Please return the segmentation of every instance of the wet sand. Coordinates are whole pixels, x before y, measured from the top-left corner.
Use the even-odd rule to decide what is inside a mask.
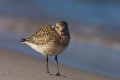
[[[61,64],[59,65],[60,71],[61,74],[65,76],[67,77],[60,76],[62,77],[59,77],[51,75],[46,74],[46,67],[45,67],[46,65],[44,60],[41,60],[35,57],[29,56],[19,52],[9,50],[5,49],[0,49],[0,80],[120,80],[115,78],[114,78],[101,75],[88,72],[87,72],[80,70],[69,67]],[[54,62],[50,62],[49,64],[50,72],[53,74],[57,73],[56,72],[56,64]]]

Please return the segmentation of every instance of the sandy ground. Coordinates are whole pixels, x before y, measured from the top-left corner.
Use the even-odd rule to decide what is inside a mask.
[[[95,74],[88,72],[83,71],[76,69],[68,67],[63,65],[59,65],[60,71],[62,75],[67,76],[65,77],[59,77],[51,75],[46,74],[46,69],[45,65],[46,67],[45,61],[39,59],[35,57],[30,56],[22,54],[22,53],[9,50],[4,49],[0,49],[0,80],[119,80],[119,79],[108,77],[101,75]],[[54,62],[50,62],[49,64],[50,70],[51,73],[54,74],[56,73],[56,66]]]

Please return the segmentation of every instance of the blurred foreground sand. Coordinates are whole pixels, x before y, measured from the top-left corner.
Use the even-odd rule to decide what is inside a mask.
[[[4,49],[0,49],[0,80],[120,80],[118,79],[117,79],[109,77],[104,76],[83,71],[68,67],[63,65],[59,65],[60,69],[60,73],[61,71],[62,75],[65,75],[66,77],[67,78],[63,77],[59,77],[47,75],[45,69],[46,71],[45,65],[45,61],[39,60],[38,58],[26,55],[19,52],[12,51]],[[54,74],[56,73],[56,67],[55,63],[51,62],[50,62],[49,66],[50,68],[50,72]]]

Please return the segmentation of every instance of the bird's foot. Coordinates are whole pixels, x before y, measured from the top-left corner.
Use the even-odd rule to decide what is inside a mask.
[[[60,75],[59,71],[56,75],[56,76],[60,76]]]
[[[47,72],[48,75],[53,75],[49,72]]]

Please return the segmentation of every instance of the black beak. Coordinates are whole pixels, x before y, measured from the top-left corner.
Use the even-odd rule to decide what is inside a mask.
[[[61,35],[64,35],[65,34],[65,30],[63,28],[61,31]]]
[[[64,28],[63,30],[62,28],[61,32],[65,32]]]

